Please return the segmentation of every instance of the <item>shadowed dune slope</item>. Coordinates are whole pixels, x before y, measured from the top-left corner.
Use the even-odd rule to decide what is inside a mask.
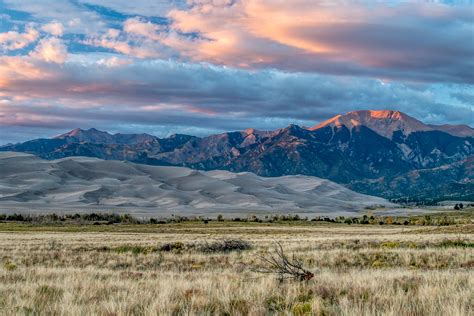
[[[322,213],[355,212],[374,205],[392,205],[385,200],[380,198],[359,194],[328,180],[307,176],[288,176],[268,178],[258,176],[252,173],[233,173],[226,171],[199,171],[181,167],[172,167],[152,166],[120,161],[106,161],[95,158],[73,157],[50,161],[41,159],[32,155],[20,153],[5,152],[0,154],[0,211],[28,209],[34,211],[80,209],[126,210],[143,214],[201,214],[222,212],[235,214],[242,213],[278,213],[282,212],[305,213]]]

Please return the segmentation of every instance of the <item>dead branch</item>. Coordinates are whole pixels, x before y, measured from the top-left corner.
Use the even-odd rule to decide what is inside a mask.
[[[315,276],[313,273],[303,267],[303,262],[297,258],[293,255],[291,259],[284,253],[281,243],[276,242],[275,247],[275,252],[272,254],[264,255],[260,256],[260,260],[264,263],[265,266],[261,268],[255,270],[256,272],[272,274],[277,274],[279,280],[282,281],[285,279],[296,279],[302,281],[306,281],[311,279]]]

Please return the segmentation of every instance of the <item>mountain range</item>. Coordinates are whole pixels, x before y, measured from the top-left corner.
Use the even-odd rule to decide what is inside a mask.
[[[252,172],[260,176],[271,177],[287,175],[303,175],[314,176],[331,180],[358,192],[389,198],[439,199],[446,198],[474,199],[474,129],[466,125],[428,125],[399,111],[385,110],[362,110],[336,116],[316,126],[307,128],[294,125],[273,131],[262,131],[250,129],[201,137],[177,134],[162,138],[146,134],[112,134],[94,129],[76,129],[50,139],[37,139],[21,143],[1,146],[0,151],[13,151],[31,153],[46,159],[56,159],[73,156],[84,156],[112,160],[122,160],[151,165],[180,166],[204,170],[227,170],[233,172]]]

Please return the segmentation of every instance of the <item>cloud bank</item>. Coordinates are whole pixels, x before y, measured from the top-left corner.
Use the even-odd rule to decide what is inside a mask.
[[[428,123],[472,124],[474,120],[474,69],[473,6],[415,2],[375,3],[332,2],[297,0],[289,2],[273,0],[160,2],[98,1],[94,0],[41,2],[25,0],[0,3],[0,14],[7,15],[6,28],[0,30],[0,143],[24,140],[38,136],[46,136],[77,127],[93,127],[118,132],[147,132],[163,136],[175,132],[185,132],[198,135],[243,128],[276,129],[292,123],[312,125],[333,115],[357,109],[394,109],[403,111]]]

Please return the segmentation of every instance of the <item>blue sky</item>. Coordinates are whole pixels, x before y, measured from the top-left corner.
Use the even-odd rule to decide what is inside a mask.
[[[54,0],[0,0],[0,143],[14,142],[39,137],[48,137],[77,127],[86,128],[92,127],[113,132],[144,132],[164,136],[177,132],[199,135],[249,128],[274,129],[293,124],[311,126],[334,115],[358,109],[398,109],[427,123],[474,125],[474,7],[472,1],[334,2],[306,0],[283,1],[271,0],[198,0],[194,1]]]

